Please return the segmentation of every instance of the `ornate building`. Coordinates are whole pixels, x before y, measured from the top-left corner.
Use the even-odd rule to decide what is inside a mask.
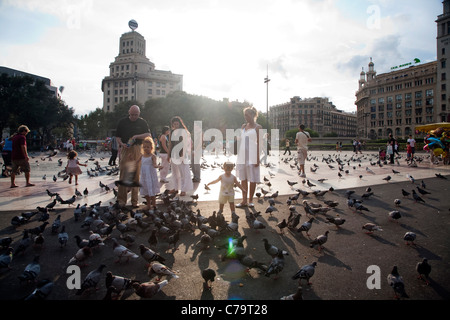
[[[391,72],[378,75],[374,69],[374,63],[370,60],[368,72],[360,72],[359,87],[356,93],[358,136],[372,139],[385,138],[391,133],[396,137],[405,138],[410,134],[414,134],[415,126],[429,123],[450,121],[450,115],[449,111],[450,101],[447,84],[447,57],[449,53],[450,35],[450,0],[444,0],[443,5],[443,14],[437,17],[437,61],[421,64],[417,64],[419,60],[395,68]]]
[[[373,64],[372,59],[368,65],[369,69],[366,74],[363,70],[360,74],[359,88],[356,94],[356,98],[358,129],[357,136],[361,138],[378,139],[387,138],[390,133],[399,138],[404,138],[413,133],[415,125],[436,122],[435,94],[437,69],[436,61],[377,75]]]
[[[282,138],[288,130],[297,129],[300,124],[304,124],[308,128],[317,132],[322,136],[334,133],[341,137],[354,137],[356,134],[356,115],[353,113],[349,113],[339,110],[326,98],[315,97],[315,98],[302,99],[297,96],[290,99],[290,102],[270,107],[270,123],[272,127],[280,130],[279,134]]]
[[[110,71],[109,76],[105,77],[102,82],[103,100],[103,110],[106,112],[113,111],[116,105],[122,102],[127,101],[136,100],[143,105],[148,99],[164,97],[172,91],[182,91],[183,79],[183,75],[174,74],[170,71],[155,70],[155,64],[146,57],[146,42],[143,36],[137,32],[132,28],[131,32],[124,33],[120,38],[119,47],[119,54],[110,65]]]

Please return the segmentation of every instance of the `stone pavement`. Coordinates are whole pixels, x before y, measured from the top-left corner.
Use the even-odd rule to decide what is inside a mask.
[[[425,159],[415,168],[407,167],[402,158],[399,165],[369,165],[375,161],[375,153],[367,152],[352,158],[352,152],[343,153],[312,151],[307,166],[307,179],[317,186],[309,187],[298,177],[292,160],[283,156],[270,158],[271,167],[262,167],[262,173],[273,185],[259,184],[257,191],[279,192],[275,206],[279,210],[270,215],[264,212],[268,205],[267,197],[255,200],[255,209],[238,209],[239,221],[239,234],[248,236],[244,244],[246,254],[263,263],[270,264],[272,258],[264,252],[263,238],[287,252],[284,269],[276,280],[252,268],[248,274],[238,260],[231,259],[221,260],[224,251],[213,246],[202,251],[198,244],[202,233],[197,229],[191,233],[182,231],[176,251],[160,238],[156,250],[166,259],[165,263],[179,274],[179,279],[170,279],[169,283],[152,300],[276,300],[297,290],[298,283],[290,277],[303,265],[317,262],[316,272],[311,281],[313,285],[303,285],[303,299],[308,300],[392,300],[394,291],[387,285],[386,277],[393,265],[397,265],[411,300],[446,300],[450,298],[450,279],[448,271],[450,260],[450,241],[448,233],[450,223],[449,168],[441,165],[433,166],[427,163],[427,154],[420,155]],[[36,253],[40,255],[42,268],[40,278],[50,278],[56,285],[48,299],[55,300],[98,300],[105,296],[106,290],[103,277],[97,291],[85,296],[76,296],[75,291],[67,288],[67,263],[78,249],[73,238],[77,234],[84,238],[89,237],[89,228],[80,228],[81,222],[75,222],[73,216],[74,206],[58,205],[50,215],[50,224],[59,213],[70,237],[67,247],[60,249],[55,236],[47,228],[44,234],[46,243],[43,249],[31,248],[23,255],[15,256],[11,264],[12,270],[0,272],[0,300],[19,300],[34,290],[34,284],[20,284],[17,278]],[[24,230],[41,224],[35,219],[24,226],[13,228],[10,223],[13,216],[51,202],[44,189],[60,193],[62,198],[70,198],[76,187],[59,179],[55,183],[50,178],[60,169],[56,157],[51,164],[47,160],[33,164],[32,177],[35,187],[9,189],[9,179],[1,179],[0,210],[0,238],[9,237],[13,239],[12,247],[16,248]],[[311,195],[299,199],[324,205],[324,200],[338,201],[339,206],[325,215],[317,214],[309,235],[286,229],[282,234],[276,224],[289,217],[289,207],[285,201],[299,188],[303,190],[329,190],[330,186],[336,189],[319,198]],[[112,240],[105,240],[105,246],[95,250],[93,256],[87,260],[88,266],[81,268],[82,278],[103,262],[113,274],[145,281],[149,280],[142,257],[118,264],[112,253]],[[207,217],[218,209],[217,196],[219,184],[212,185],[209,193],[202,186],[222,173],[219,168],[209,167],[202,171],[202,179],[194,193],[199,194],[199,202],[193,204],[191,209]],[[91,204],[101,201],[105,204],[114,200],[113,191],[106,192],[99,187],[99,181],[112,187],[117,177],[101,174],[91,178],[84,174],[80,179],[79,191],[89,188],[89,196],[77,199],[76,203]],[[360,199],[367,186],[371,186],[374,195],[362,201],[369,211],[355,212],[347,206],[346,189],[355,191],[353,198]],[[414,265],[426,256],[433,268],[429,286],[417,278]],[[410,192],[420,186],[422,179],[431,195],[423,196],[425,203],[415,203],[411,196],[402,197],[401,188]],[[199,271],[207,267],[214,269],[217,275],[211,291],[203,287]],[[267,228],[259,231],[249,228],[244,216],[250,212],[262,211],[259,219]],[[129,248],[139,254],[138,244],[148,245],[149,232],[131,232],[137,238]],[[317,248],[310,248],[310,241],[327,230],[329,239],[320,253]],[[367,269],[374,266],[379,268],[379,288],[369,289],[366,282],[372,274]],[[332,168],[321,159],[330,157],[346,159],[342,177],[338,176],[337,163],[328,161]],[[367,222],[374,222],[384,230],[368,236],[361,228]],[[417,234],[415,245],[406,245],[402,237],[408,230]],[[309,219],[300,201],[293,204],[301,217],[300,224]],[[347,220],[340,228],[328,223],[326,217],[340,217]],[[390,221],[387,212],[397,209],[403,214],[399,221]],[[208,155],[204,157],[209,165],[222,162],[227,158]],[[124,300],[140,300],[133,290],[128,290],[120,297]],[[215,239],[215,244],[226,243],[231,234],[226,233]],[[107,155],[98,154],[94,158],[101,163],[107,162]],[[119,240],[121,233],[115,228],[111,235]],[[225,207],[224,216],[230,221],[230,208]],[[398,209],[393,202],[397,197],[403,202]],[[320,166],[314,174],[308,168],[315,165]],[[16,184],[24,186],[23,177],[19,176]],[[449,179],[436,178],[435,173],[440,173]],[[291,188],[286,180],[299,182]],[[415,184],[406,177],[407,173],[415,178]],[[382,179],[389,175],[393,178],[388,182]],[[88,161],[91,155],[80,155]],[[366,167],[370,168],[375,173],[367,173]],[[42,174],[47,174],[47,180],[42,180]]]

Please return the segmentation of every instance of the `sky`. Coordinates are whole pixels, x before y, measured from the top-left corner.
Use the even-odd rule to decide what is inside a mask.
[[[108,0],[0,0],[0,65],[49,78],[56,87],[65,86],[61,99],[80,116],[103,107],[102,79],[109,75],[109,66],[119,54],[119,37],[130,30],[127,23],[133,18],[138,24],[137,30],[146,40],[146,56],[160,69],[183,75],[183,91],[189,94],[205,96],[217,100],[228,99],[232,101],[248,102],[264,113],[269,107],[285,103],[295,96],[303,98],[326,97],[340,110],[356,112],[355,95],[361,70],[367,71],[372,57],[377,74],[389,72],[392,67],[411,62],[417,57],[423,63],[436,60],[436,19],[443,11],[442,0],[188,0],[130,0],[126,1]],[[263,80],[268,76],[270,80],[268,87]]]

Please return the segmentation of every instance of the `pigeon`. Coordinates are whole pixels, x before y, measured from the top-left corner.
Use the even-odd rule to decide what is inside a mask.
[[[269,205],[266,209],[265,213],[269,213],[272,217],[272,212],[277,211],[279,210],[275,207],[271,205]]]
[[[264,275],[267,277],[269,277],[273,274],[275,274],[277,279],[279,273],[284,269],[285,262],[284,257],[284,255],[282,251],[279,251],[277,255],[273,258]]]
[[[61,230],[58,234],[58,241],[60,245],[60,247],[64,247],[68,244],[67,243],[69,237],[68,234],[65,230],[65,226],[63,225]]]
[[[368,192],[364,193],[361,197],[364,199],[367,199],[375,193],[372,192]]]
[[[141,283],[135,283],[134,282],[133,287],[137,295],[141,297],[141,298],[145,298],[149,299],[159,292],[162,288],[168,284],[168,280],[164,280],[160,282],[152,282],[152,281]]]
[[[147,247],[142,244],[140,244],[139,247],[140,253],[141,255],[149,264],[154,261],[157,261],[161,263],[164,263],[165,259],[166,258],[164,258],[154,251]]]
[[[410,193],[403,189],[401,189],[403,197],[406,197],[410,195]]]
[[[391,220],[396,220],[400,219],[402,215],[401,214],[398,210],[393,210],[388,213],[388,217],[389,216]]]
[[[20,253],[24,254],[25,250],[31,245],[32,241],[32,240],[27,230],[24,230],[22,239],[20,240],[19,244],[15,250],[15,255],[19,254]]]
[[[310,278],[314,275],[315,271],[315,267],[317,266],[317,262],[313,262],[312,264],[305,265],[300,268],[292,277],[293,280],[299,279],[299,284],[301,287],[301,282],[302,280],[306,280],[308,285],[311,285]]]
[[[266,252],[273,258],[277,256],[280,252],[284,255],[289,255],[289,253],[287,251],[283,250],[280,249],[275,246],[270,244],[267,239],[264,238],[262,241],[264,242],[264,247]]]
[[[396,207],[397,205],[397,207],[401,205],[401,200],[399,199],[394,199],[394,203]]]
[[[4,253],[0,255],[0,270],[4,268],[6,268],[9,270],[11,269],[10,265],[13,259],[13,253],[14,249],[12,247],[8,247]]]
[[[395,174],[401,173],[400,172],[393,169],[392,168],[392,172]]]
[[[54,234],[58,233],[58,231],[61,225],[61,215],[59,214],[56,218],[52,224],[51,228],[51,232]]]
[[[431,272],[431,267],[428,263],[428,259],[424,258],[423,258],[422,262],[418,262],[416,266],[416,270],[418,273],[418,279],[421,279],[425,281],[428,286],[429,284],[429,275]]]
[[[215,279],[216,275],[216,273],[213,269],[209,268],[206,268],[201,271],[201,275],[205,282],[204,285],[204,287],[210,290],[212,287],[212,283]]]
[[[406,177],[412,182],[410,183],[415,183],[415,179],[409,174],[406,175]]]
[[[173,249],[176,250],[176,245],[179,240],[180,230],[177,230],[173,235],[169,236],[168,241],[169,245],[173,245]]]
[[[86,246],[84,247],[79,249],[74,256],[70,259],[68,263],[69,265],[75,263],[80,266],[81,263],[87,259],[87,258],[92,256],[93,255],[92,250],[90,247]],[[84,264],[85,267],[88,264]]]
[[[120,262],[122,258],[126,258],[128,263],[130,258],[137,259],[139,256],[124,246],[118,243],[117,239],[113,238],[112,237],[113,243],[113,254],[119,258],[114,262],[118,263]]]
[[[39,259],[40,257],[38,255],[34,257],[33,261],[26,266],[24,271],[18,277],[21,283],[24,281],[28,282],[27,283],[31,282],[35,282],[40,273],[41,269],[41,267],[39,263]]]
[[[36,249],[37,247],[42,248],[45,241],[45,239],[42,233],[41,233],[35,237],[33,241],[34,243],[33,245]]]
[[[87,187],[86,187],[83,192],[84,197],[85,196],[88,196],[89,192]]]
[[[36,300],[42,300],[46,299],[51,292],[54,286],[54,284],[51,280],[47,279],[42,279],[44,280],[39,280],[36,285],[36,289],[28,296],[24,299],[25,301]]]
[[[297,184],[299,183],[295,181],[291,181],[287,180],[288,185],[292,187]]]
[[[406,243],[407,245],[412,244],[414,244],[414,242],[416,238],[416,234],[413,232],[406,232],[403,238],[403,239]]]
[[[10,237],[4,237],[6,238],[1,238],[0,241],[0,246],[4,249],[9,247],[12,242],[12,238]]]
[[[277,226],[280,230],[280,233],[282,234],[284,233],[283,231],[285,227],[286,229],[287,225],[286,219],[284,219],[279,223],[278,222]]]
[[[179,278],[179,277],[175,272],[165,265],[161,263],[157,262],[152,262],[148,268],[148,276],[151,277],[156,274],[160,279],[160,277],[165,275],[175,279]]]
[[[397,266],[394,266],[391,272],[387,277],[388,284],[393,288],[395,294],[395,298],[397,299],[404,298],[409,298],[405,291],[405,286],[403,280],[403,279],[398,272],[398,270]]]
[[[361,204],[362,203],[356,202],[355,202],[354,206],[357,212],[358,210],[361,211],[371,211],[366,207]]]
[[[247,271],[248,273],[251,268],[257,268],[262,271],[264,272],[266,271],[268,267],[262,263],[259,262],[255,260],[251,257],[247,255],[246,255],[239,257],[239,262],[240,260],[241,264],[247,267]]]
[[[311,229],[314,218],[310,218],[310,219],[302,224],[297,230],[297,232],[306,232],[306,235],[309,236],[308,230],[309,231]]]
[[[303,300],[302,293],[302,288],[300,285],[297,289],[296,293],[281,297],[280,300]]]
[[[331,223],[333,223],[338,228],[340,228],[340,225],[344,224],[346,220],[342,218],[338,218],[329,217],[325,218]]]
[[[316,245],[318,245],[319,251],[320,252],[324,244],[327,242],[328,238],[329,231],[326,231],[325,233],[318,236],[313,240],[310,243],[310,247],[312,248]]]
[[[81,284],[81,288],[77,290],[76,295],[81,295],[87,290],[89,290],[93,288],[97,289],[96,287],[100,281],[102,272],[106,265],[102,264],[98,267],[98,268],[90,272],[85,278]]]
[[[424,195],[431,194],[431,193],[423,189],[418,186],[416,186],[416,187],[420,194]]]
[[[388,176],[382,179],[383,180],[387,181],[388,183],[392,178],[389,174]]]
[[[140,283],[140,281],[127,278],[115,275],[110,271],[106,272],[106,277],[105,282],[106,288],[112,287],[116,288],[118,292],[115,293],[118,293],[130,289],[135,282]]]
[[[417,204],[417,202],[421,202],[425,203],[425,201],[414,191],[416,190],[412,190],[413,198]]]
[[[448,178],[439,173],[435,173],[435,176],[442,179],[446,179]]]

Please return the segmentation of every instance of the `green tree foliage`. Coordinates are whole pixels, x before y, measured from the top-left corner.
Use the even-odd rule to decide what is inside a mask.
[[[0,77],[0,111],[2,115],[0,122],[0,129],[2,132],[4,128],[10,128],[13,132],[20,124],[25,124],[38,136],[36,139],[41,141],[43,145],[52,140],[52,130],[59,127],[69,127],[74,121],[74,113],[73,109],[68,107],[64,102],[56,98],[52,92],[46,87],[44,82],[27,76],[23,77],[12,77],[3,73]]]

